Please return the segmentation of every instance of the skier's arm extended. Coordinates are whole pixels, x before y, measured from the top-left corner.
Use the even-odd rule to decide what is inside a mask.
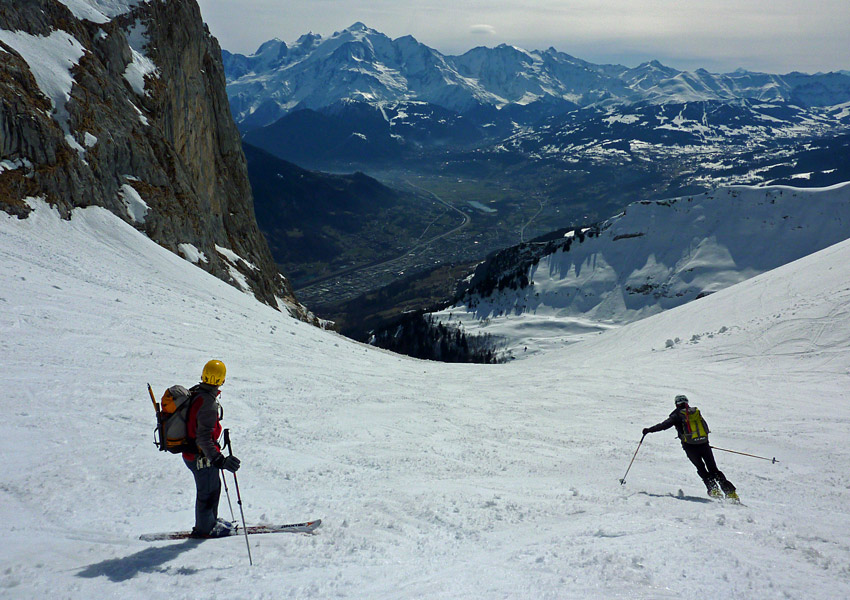
[[[662,431],[670,428],[674,426],[674,420],[672,416],[662,422],[650,427],[643,430],[644,435],[650,433]]]

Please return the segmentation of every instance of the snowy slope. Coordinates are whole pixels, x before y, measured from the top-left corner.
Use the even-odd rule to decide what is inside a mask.
[[[286,317],[171,254],[100,208],[79,209],[67,223],[41,204],[27,221],[0,214],[0,350],[3,378],[0,460],[0,596],[7,598],[536,598],[685,598],[803,598],[850,597],[850,476],[848,377],[850,373],[850,242],[842,243],[694,302],[546,355],[499,366],[450,365],[415,361],[368,348]],[[209,357],[221,358],[230,370],[221,396],[235,451],[244,462],[238,477],[248,521],[289,521],[321,516],[326,523],[316,536],[262,536],[251,539],[255,567],[248,567],[244,539],[149,544],[137,540],[139,533],[188,527],[192,518],[192,477],[177,457],[158,454],[151,443],[152,409],[143,384],[192,383]],[[743,494],[744,508],[704,501],[701,483],[669,432],[647,437],[624,486],[618,485],[643,428],[664,418],[679,392],[689,393],[706,415],[715,445],[781,459],[778,464],[718,452],[719,464]],[[676,338],[689,341],[665,349],[665,339]]]
[[[461,324],[467,331],[488,333],[505,339],[515,356],[566,343],[586,333],[630,322],[686,303],[802,257],[850,237],[850,183],[827,188],[800,189],[782,186],[757,188],[734,186],[695,196],[659,201],[633,203],[621,214],[602,224],[600,234],[543,256],[526,271],[528,287],[471,293],[459,304],[435,314],[442,320]],[[535,244],[526,244],[532,252]]]

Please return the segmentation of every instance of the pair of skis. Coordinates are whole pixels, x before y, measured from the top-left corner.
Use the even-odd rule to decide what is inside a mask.
[[[230,537],[246,533],[250,535],[260,534],[281,533],[293,533],[312,534],[321,524],[321,519],[301,523],[297,523],[278,525],[262,525],[250,526],[240,531],[238,526],[226,535],[220,537]],[[139,536],[141,540],[150,542],[155,541],[177,540],[188,539],[192,538],[192,531],[177,531],[175,532],[169,532],[145,534]],[[202,539],[218,539],[216,538],[199,538]]]

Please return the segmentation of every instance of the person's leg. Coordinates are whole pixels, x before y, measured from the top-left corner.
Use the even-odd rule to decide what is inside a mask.
[[[683,448],[688,458],[696,468],[698,474],[701,478],[706,486],[708,494],[712,496],[717,489],[717,484],[704,465],[703,456],[698,446],[693,444],[683,444]]]
[[[724,493],[728,495],[735,492],[736,488],[717,467],[713,452],[709,444],[701,444],[702,448],[701,451],[709,476],[717,482]]]
[[[683,444],[684,450],[688,458],[696,468],[698,475],[704,480],[708,479],[709,474],[704,465],[701,453],[699,451],[693,444]]]
[[[209,535],[216,524],[221,485],[218,469],[210,465],[199,468],[197,461],[184,461],[192,472],[195,480],[196,488],[195,517],[195,525],[193,532],[199,535]]]

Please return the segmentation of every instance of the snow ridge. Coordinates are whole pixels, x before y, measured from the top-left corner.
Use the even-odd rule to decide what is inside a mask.
[[[150,0],[57,0],[71,11],[75,17],[82,20],[87,20],[96,23],[105,23],[120,15],[130,12],[134,7],[152,1]]]
[[[850,220],[850,183],[821,189],[802,189],[780,186],[757,188],[734,186],[695,196],[631,204],[623,213],[598,226],[598,234],[583,235],[581,242],[525,244],[525,252],[533,252],[536,245],[549,254],[535,254],[533,264],[504,281],[519,281],[521,285],[473,290],[461,303],[435,314],[443,320],[461,324],[468,332],[484,332],[506,338],[515,355],[575,340],[577,336],[632,322],[703,297],[846,239]],[[498,273],[490,277],[491,281],[505,277]]]

